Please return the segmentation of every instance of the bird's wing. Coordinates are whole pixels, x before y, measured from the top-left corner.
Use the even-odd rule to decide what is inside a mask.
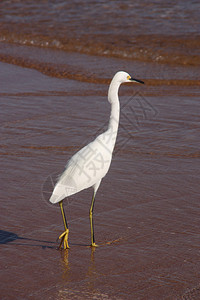
[[[105,146],[102,140],[100,135],[95,140],[84,147],[72,156],[72,157],[68,162],[55,187],[52,195],[49,202],[55,203],[59,202],[66,197],[74,194],[82,190],[93,186],[106,175],[110,165],[112,154]]]

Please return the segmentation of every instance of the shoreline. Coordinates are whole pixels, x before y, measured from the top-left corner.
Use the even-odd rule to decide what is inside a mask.
[[[114,73],[120,69],[131,70],[137,70],[137,77],[142,77],[145,79],[145,83],[150,86],[198,86],[200,85],[199,74],[199,70],[198,66],[172,66],[160,63],[152,63],[133,61],[127,61],[126,59],[91,56],[84,54],[68,52],[65,52],[61,50],[54,50],[35,47],[7,44],[0,42],[0,61],[18,66],[36,70],[48,76],[59,78],[64,78],[89,83],[108,85]],[[104,72],[102,74],[101,65],[104,65]]]

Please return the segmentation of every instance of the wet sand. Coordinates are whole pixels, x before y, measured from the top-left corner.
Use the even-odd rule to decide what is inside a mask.
[[[96,241],[99,247],[93,251],[90,247],[89,207],[93,190],[86,190],[66,200],[65,208],[69,224],[70,234],[69,238],[70,250],[58,251],[56,239],[63,230],[61,215],[58,207],[50,205],[47,200],[50,189],[50,179],[63,170],[64,165],[74,152],[93,139],[96,134],[106,126],[110,111],[106,96],[108,84],[92,83],[49,77],[37,71],[3,63],[0,63],[1,141],[1,230],[0,234],[1,248],[1,299],[199,299],[200,297],[199,204],[200,189],[199,184],[200,175],[199,170],[199,114],[200,110],[198,86],[150,86],[122,86],[120,90],[121,111],[120,128],[111,169],[102,183],[97,194],[94,214]],[[138,70],[139,78],[144,79],[145,70],[143,64]]]

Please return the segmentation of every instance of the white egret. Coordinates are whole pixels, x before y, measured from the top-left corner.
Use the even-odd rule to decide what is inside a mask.
[[[95,197],[102,179],[105,176],[109,169],[112,158],[112,155],[116,140],[118,130],[120,110],[120,107],[118,95],[118,91],[121,84],[127,82],[138,82],[143,84],[143,81],[132,78],[127,72],[119,71],[114,76],[110,84],[108,92],[108,100],[111,105],[111,113],[108,128],[105,132],[101,134],[93,141],[73,155],[67,164],[64,171],[59,178],[55,186],[49,201],[52,203],[59,203],[63,219],[65,231],[59,236],[61,240],[59,248],[61,248],[63,241],[64,243],[64,249],[69,248],[68,239],[69,230],[63,206],[63,199],[80,191],[93,186],[94,191],[89,212],[91,232],[91,246],[93,247],[97,246],[95,242],[94,231],[93,216]]]

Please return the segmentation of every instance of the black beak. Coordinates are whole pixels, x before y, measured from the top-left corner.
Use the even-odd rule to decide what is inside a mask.
[[[145,83],[141,80],[135,79],[131,77],[129,80],[135,82],[137,82],[143,84]]]

